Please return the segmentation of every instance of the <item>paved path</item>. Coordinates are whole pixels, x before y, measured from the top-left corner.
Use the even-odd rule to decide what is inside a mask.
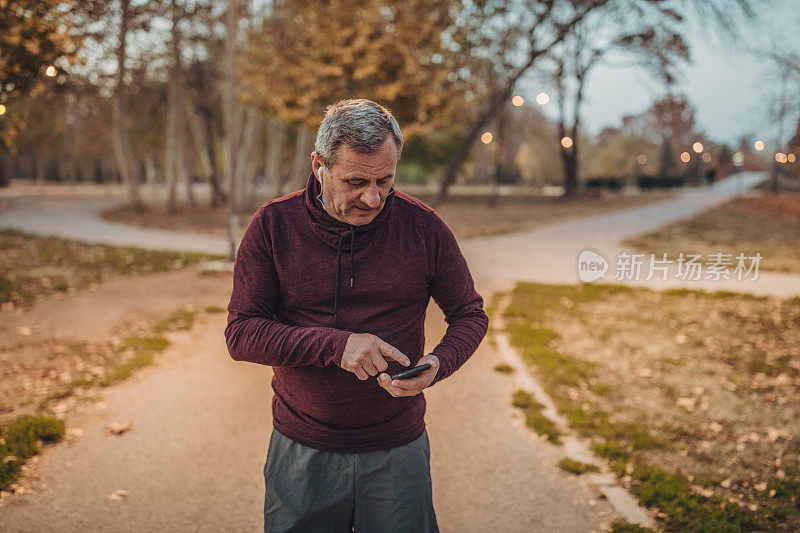
[[[1,531],[188,531],[258,531],[263,494],[262,470],[270,424],[269,368],[229,360],[222,336],[223,316],[209,316],[190,333],[176,339],[159,366],[146,369],[106,393],[106,408],[71,418],[69,424],[84,429],[84,438],[47,450],[37,468],[48,487],[31,495],[14,496],[0,511]],[[583,479],[569,476],[554,466],[563,450],[535,439],[509,404],[512,387],[510,380],[490,370],[501,360],[493,348],[485,343],[463,369],[426,393],[429,406],[427,419],[432,446],[432,470],[437,511],[442,531],[600,531],[609,521],[611,509]],[[462,245],[481,293],[488,297],[492,291],[511,287],[516,280],[574,282],[577,253],[587,245],[610,257],[621,237],[700,211],[731,196],[731,185],[724,183],[709,190],[691,192],[675,200],[510,236],[465,241]],[[66,233],[73,237],[101,235],[105,243],[145,244],[156,233],[158,246],[185,250],[191,245],[178,234],[98,223],[91,213],[100,206],[97,202],[19,198],[0,211],[0,226],[13,225],[29,231],[65,234],[73,222],[83,233]],[[428,348],[440,338],[445,328],[440,312],[432,305],[426,325]],[[797,276],[783,280],[791,289],[783,290],[775,277],[746,286],[767,291],[800,293]],[[121,438],[104,437],[102,429],[107,422],[131,419],[135,429]],[[205,237],[191,243],[203,251],[224,251],[224,240]],[[122,502],[110,502],[107,497],[115,489],[127,489],[130,495]],[[757,181],[760,176],[746,176],[747,183]]]
[[[604,281],[613,283],[613,265],[616,255],[626,250],[620,243],[625,238],[658,228],[664,224],[691,216],[720,204],[736,195],[737,191],[750,187],[765,179],[764,173],[744,173],[740,183],[736,177],[716,183],[712,187],[684,191],[675,198],[661,202],[503,236],[465,240],[461,244],[477,283],[487,294],[500,290],[509,290],[518,281],[553,283],[578,283],[577,260],[581,251],[589,249],[601,253],[612,265]],[[709,290],[725,290],[782,296],[800,295],[800,276],[760,271],[758,280],[682,281],[669,276],[667,280],[633,281],[628,283],[658,288],[679,286]],[[719,250],[735,255],[742,250]],[[647,272],[647,262],[642,272]]]

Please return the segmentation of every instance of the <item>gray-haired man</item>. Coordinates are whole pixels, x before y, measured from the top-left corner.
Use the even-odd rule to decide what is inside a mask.
[[[488,321],[455,237],[435,212],[418,200],[393,189],[395,170],[404,142],[398,124],[388,110],[369,100],[346,100],[329,107],[318,133],[307,188],[263,205],[254,216],[242,240],[235,267],[226,338],[232,358],[274,366],[273,430],[266,461],[265,531],[437,531],[432,501],[429,445],[424,423],[425,401],[422,391],[456,371],[474,352],[486,332]],[[443,310],[448,326],[446,334],[430,354],[423,354],[425,312],[431,296]],[[405,381],[388,377],[405,368],[430,363],[430,370]]]

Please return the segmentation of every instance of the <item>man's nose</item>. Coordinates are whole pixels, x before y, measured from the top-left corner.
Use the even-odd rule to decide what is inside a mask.
[[[361,196],[361,201],[371,208],[377,208],[380,204],[380,195],[377,186],[370,186]]]

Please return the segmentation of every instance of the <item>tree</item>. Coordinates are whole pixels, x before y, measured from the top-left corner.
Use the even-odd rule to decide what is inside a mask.
[[[639,133],[655,142],[661,141],[662,147],[659,170],[660,175],[665,176],[672,174],[678,163],[678,153],[689,149],[699,135],[695,130],[695,120],[693,108],[685,97],[670,94],[657,101],[646,111],[640,116]]]
[[[688,60],[688,47],[678,32],[682,17],[670,7],[659,2],[643,2],[636,0],[617,1],[591,13],[576,25],[575,30],[552,50],[552,76],[558,103],[558,113],[559,139],[569,138],[571,142],[562,143],[561,153],[564,171],[564,196],[575,196],[578,191],[579,152],[581,132],[582,105],[589,73],[611,53],[618,57],[627,57],[632,64],[655,73],[669,86],[675,78],[674,70],[680,62]]]
[[[764,54],[781,80],[781,91],[778,97],[773,114],[777,130],[776,143],[778,149],[795,154],[795,161],[800,155],[800,96],[800,50],[795,45],[794,49],[789,45],[782,44],[773,46],[770,51]],[[786,163],[775,162],[772,166],[772,174],[770,182],[770,189],[773,194],[777,193],[779,187],[778,180],[778,169],[784,169],[778,165],[786,165]],[[791,123],[793,120],[794,126],[788,134],[785,130],[787,122]],[[800,176],[800,171],[796,170],[799,165],[795,164],[789,168],[794,168],[794,176]]]
[[[466,36],[467,49],[474,54],[485,58],[492,68],[487,94],[478,103],[478,111],[463,135],[461,144],[448,163],[441,182],[439,193],[433,204],[438,205],[446,199],[449,186],[455,182],[458,171],[468,155],[471,148],[485,127],[504,107],[510,98],[518,81],[570,34],[585,17],[608,4],[610,0],[570,0],[526,1],[515,4],[512,12],[506,3],[498,0],[480,3],[462,17],[462,30]]]
[[[109,95],[111,100],[112,145],[117,171],[126,187],[128,203],[138,209],[143,205],[139,190],[139,183],[141,175],[139,162],[134,153],[129,129],[132,118],[130,112],[132,92],[137,88],[132,83],[138,70],[145,70],[158,62],[150,60],[157,55],[164,55],[164,47],[152,31],[153,21],[163,17],[164,11],[162,2],[133,3],[129,0],[97,0],[90,2],[76,2],[69,15],[74,25],[74,34],[80,37],[85,44],[77,53],[80,60],[69,71],[70,75],[84,77],[91,83],[100,87],[102,94]],[[134,40],[152,44],[146,47],[128,46]],[[112,71],[107,68],[109,64],[116,65]]]
[[[24,116],[15,109],[15,103],[42,90],[46,69],[57,64],[64,66],[73,61],[80,41],[70,34],[71,24],[66,12],[72,3],[59,0],[0,0],[0,102],[4,107],[4,112],[0,114],[0,149],[9,149],[14,136],[24,125]]]
[[[336,0],[329,2],[314,0],[287,0],[276,2],[260,28],[250,33],[242,71],[243,96],[246,103],[258,106],[269,114],[276,114],[285,121],[311,128],[317,126],[326,106],[340,99],[359,97],[373,99],[390,108],[403,126],[406,137],[410,138],[436,128],[451,129],[467,111],[465,104],[468,92],[479,90],[479,84],[469,79],[465,65],[474,60],[468,54],[456,53],[460,48],[454,26],[460,3],[448,1],[422,0],[411,2],[390,2],[379,0]]]

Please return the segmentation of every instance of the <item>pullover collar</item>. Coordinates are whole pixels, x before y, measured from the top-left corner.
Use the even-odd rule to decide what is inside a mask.
[[[313,172],[309,176],[303,195],[305,210],[317,232],[321,235],[326,244],[337,249],[334,284],[333,322],[335,325],[339,302],[340,264],[344,241],[349,240],[350,264],[350,274],[349,287],[355,287],[355,250],[364,248],[385,225],[394,197],[394,188],[392,188],[380,212],[370,223],[360,226],[355,226],[339,220],[331,216],[323,207],[320,199],[321,187]]]

